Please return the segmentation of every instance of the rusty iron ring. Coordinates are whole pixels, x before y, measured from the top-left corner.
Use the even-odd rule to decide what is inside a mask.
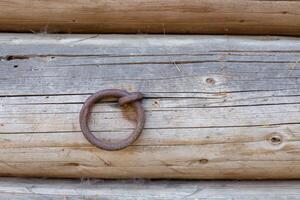
[[[145,121],[145,115],[144,110],[140,102],[139,102],[143,97],[141,93],[128,93],[127,91],[118,89],[108,89],[106,90],[102,90],[95,93],[88,98],[85,102],[81,109],[80,114],[79,120],[81,129],[83,134],[88,141],[92,144],[101,149],[110,151],[123,149],[135,142],[140,135],[143,129]],[[92,134],[88,126],[88,119],[91,109],[95,104],[97,102],[104,98],[108,98],[111,97],[118,98],[119,105],[122,106],[130,103],[133,107],[137,115],[136,119],[137,123],[135,130],[133,131],[131,135],[117,143],[106,142],[99,139]]]

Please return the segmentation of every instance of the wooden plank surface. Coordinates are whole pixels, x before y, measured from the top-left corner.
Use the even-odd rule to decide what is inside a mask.
[[[0,31],[24,32],[73,33],[178,33],[188,34],[190,33],[219,34],[232,34],[295,35],[300,35],[300,2],[296,0],[196,0],[183,1],[173,0],[141,0],[137,1],[127,0],[73,0],[72,2],[65,0],[12,0],[8,1],[0,0],[0,7],[3,8],[0,14]]]
[[[1,34],[0,39],[0,159],[0,175],[17,176],[84,177],[117,178],[175,178],[236,179],[291,179],[300,178],[300,161],[299,157],[300,145],[300,87],[299,80],[300,42],[299,38],[278,37],[178,36],[116,35],[51,35]],[[143,102],[147,119],[143,133],[136,143],[124,150],[113,152],[109,152],[97,149],[87,142],[80,131],[78,120],[80,108],[87,97],[96,91],[108,88],[117,88],[141,92],[146,96]],[[115,141],[128,135],[134,126],[134,116],[130,107],[121,111],[116,103],[109,101],[98,105],[94,108],[89,124],[92,130],[100,137]]]
[[[144,200],[150,199],[179,200],[185,199],[192,200],[196,199],[201,200],[207,199],[212,200],[293,200],[299,199],[300,195],[300,181],[152,181],[139,179],[124,181],[120,180],[112,181],[107,181],[95,179],[73,180],[29,179],[2,178],[0,181],[0,199],[23,200],[79,200],[114,199],[131,200],[135,199]]]

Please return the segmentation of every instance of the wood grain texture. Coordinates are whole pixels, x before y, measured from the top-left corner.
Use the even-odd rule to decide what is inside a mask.
[[[112,200],[162,200],[183,200],[181,199],[193,200],[197,199],[202,200],[206,199],[211,200],[295,200],[299,199],[300,193],[300,181],[209,181],[149,181],[140,179],[124,181],[107,181],[96,179],[73,180],[29,179],[2,178],[0,181],[0,199],[7,200],[61,200],[95,200],[99,199]]]
[[[82,35],[47,35],[1,34],[0,39],[0,169],[0,175],[15,176],[82,177],[117,178],[153,178],[228,179],[293,179],[300,178],[300,86],[299,82],[300,40],[296,38],[280,37],[180,36]],[[96,91],[108,88],[116,88],[142,92],[146,96],[143,102],[147,119],[143,133],[136,143],[124,150],[113,152],[109,152],[97,149],[87,142],[80,131],[78,120],[80,108],[87,97]],[[95,105],[89,124],[92,130],[100,137],[115,141],[128,135],[134,127],[134,114],[130,107],[121,110],[115,102],[109,101]]]
[[[12,0],[8,1],[0,0],[0,7],[3,8],[0,14],[0,31],[22,32],[75,33],[180,33],[187,34],[191,33],[218,34],[238,34],[289,35],[300,35],[300,2],[293,0],[193,0],[186,1],[170,0],[141,0],[137,1],[129,0],[75,0],[71,2],[66,0]]]

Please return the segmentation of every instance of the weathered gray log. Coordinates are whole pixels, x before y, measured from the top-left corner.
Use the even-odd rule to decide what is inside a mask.
[[[0,134],[0,175],[24,176],[78,177],[125,178],[139,177],[148,178],[224,178],[228,179],[300,178],[300,100],[299,66],[300,56],[300,40],[296,38],[274,37],[181,36],[79,35],[43,35],[1,34],[0,39]],[[143,92],[146,98],[143,102],[146,112],[147,119],[144,131],[136,143],[121,151],[109,152],[98,149],[89,144],[81,134],[78,119],[80,108],[87,97],[96,91],[108,88],[116,88]],[[108,102],[96,105],[90,120],[90,128],[102,137],[116,140],[130,134],[135,122],[124,118],[135,119],[130,108],[122,112],[115,102]]]
[[[100,199],[111,200],[163,200],[180,200],[184,199],[189,200],[201,199],[210,200],[296,200],[300,197],[300,181],[150,181],[144,180],[112,181],[93,179],[81,180],[55,180],[47,179],[43,180],[37,179],[28,179],[2,178],[0,181],[0,199],[3,200],[57,200],[96,200]]]

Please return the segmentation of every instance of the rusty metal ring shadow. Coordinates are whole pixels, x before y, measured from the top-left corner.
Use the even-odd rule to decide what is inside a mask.
[[[130,93],[124,90],[116,89],[108,89],[106,90],[102,90],[95,93],[88,98],[85,102],[81,109],[79,118],[80,126],[82,132],[85,137],[90,143],[99,148],[105,150],[111,151],[124,149],[130,145],[135,142],[142,132],[144,126],[145,120],[145,114],[144,110],[140,101],[143,97],[141,93]],[[115,143],[109,142],[104,141],[97,138],[90,130],[88,126],[88,118],[92,107],[99,101],[105,98],[110,98],[108,97],[118,98],[119,105],[122,106],[126,104],[131,104],[136,112],[136,127],[134,131],[126,138]]]

